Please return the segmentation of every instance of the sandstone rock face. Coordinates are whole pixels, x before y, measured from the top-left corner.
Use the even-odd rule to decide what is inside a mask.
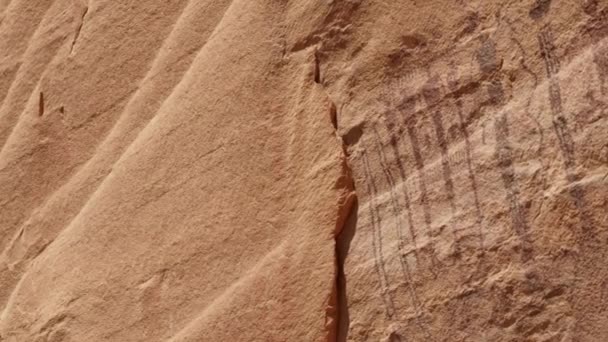
[[[0,341],[608,341],[608,0],[447,1],[322,0],[306,1],[217,0],[212,1],[0,0]]]

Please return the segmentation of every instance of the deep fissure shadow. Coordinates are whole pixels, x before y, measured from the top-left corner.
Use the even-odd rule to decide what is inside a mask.
[[[358,199],[355,199],[348,217],[344,226],[337,239],[336,247],[337,259],[337,286],[338,296],[337,300],[338,310],[338,319],[337,342],[345,342],[347,341],[350,322],[348,303],[346,278],[344,272],[344,265],[350,249],[351,242],[356,232],[358,215]]]

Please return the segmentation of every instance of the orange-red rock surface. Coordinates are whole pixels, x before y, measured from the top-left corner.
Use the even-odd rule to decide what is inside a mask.
[[[607,341],[608,331],[608,0],[447,1],[316,0],[312,1],[0,0],[0,342],[167,341],[564,341]]]

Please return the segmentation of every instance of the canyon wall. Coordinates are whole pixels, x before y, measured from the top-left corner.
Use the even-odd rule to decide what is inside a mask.
[[[0,341],[389,341],[604,341],[608,339],[608,0],[434,1],[323,0],[305,1],[0,0]]]

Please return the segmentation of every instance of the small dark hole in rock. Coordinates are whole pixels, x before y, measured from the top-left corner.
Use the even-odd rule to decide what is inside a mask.
[[[41,91],[40,93],[39,100],[39,116],[43,116],[44,114],[44,95]]]
[[[343,139],[344,143],[348,146],[351,146],[357,144],[361,137],[363,133],[363,131],[361,125],[357,125],[353,127],[344,135],[343,134]]]

